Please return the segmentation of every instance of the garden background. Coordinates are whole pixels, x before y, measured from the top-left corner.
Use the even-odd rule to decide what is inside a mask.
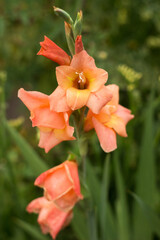
[[[128,138],[118,137],[118,149],[110,154],[105,154],[100,147],[95,133],[90,137],[87,163],[87,187],[83,185],[82,190],[88,204],[88,215],[84,213],[83,202],[78,204],[74,210],[74,217],[71,224],[58,235],[57,240],[155,240],[160,239],[160,147],[160,16],[160,5],[159,0],[59,0],[52,1],[42,0],[0,0],[0,37],[1,41],[0,50],[0,197],[0,240],[44,240],[51,239],[50,235],[43,236],[36,221],[37,215],[30,215],[25,210],[28,203],[33,199],[42,195],[42,190],[33,185],[35,178],[42,172],[64,161],[70,151],[78,154],[77,142],[63,142],[46,154],[43,149],[38,148],[38,133],[35,128],[31,127],[28,110],[17,97],[17,90],[22,87],[26,90],[40,91],[50,95],[57,85],[55,74],[56,63],[36,55],[40,48],[39,42],[43,40],[44,34],[68,52],[65,38],[63,21],[53,13],[52,5],[65,9],[75,20],[77,11],[83,9],[83,24],[82,35],[85,48],[89,54],[95,58],[97,67],[105,68],[109,75],[108,84],[114,83],[120,85],[120,104],[132,110],[135,117],[127,126]],[[92,220],[88,222],[88,216]]]

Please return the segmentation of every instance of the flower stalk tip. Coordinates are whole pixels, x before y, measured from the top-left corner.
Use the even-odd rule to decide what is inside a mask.
[[[71,17],[67,12],[62,9],[58,8],[54,6],[53,7],[54,11],[56,15],[62,18],[63,18],[63,20],[70,24],[73,24],[73,21]]]

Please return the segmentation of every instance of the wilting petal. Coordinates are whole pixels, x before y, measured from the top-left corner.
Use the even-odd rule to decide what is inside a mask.
[[[124,123],[127,124],[130,120],[134,118],[134,115],[132,115],[130,110],[120,105],[119,104],[116,112],[116,115],[123,119]]]
[[[83,49],[82,36],[80,35],[78,36],[77,37],[75,43],[75,53],[77,54],[81,52],[84,48]]]
[[[104,125],[110,128],[113,128],[119,135],[123,137],[127,137],[126,127],[124,122],[122,118],[118,117],[116,114],[112,114],[111,117],[110,121]]]
[[[78,75],[76,74],[76,70],[70,66],[60,66],[56,68],[56,71],[57,81],[59,85],[60,86],[64,89],[67,89],[73,86],[73,82],[76,78]]]
[[[32,126],[51,128],[57,128],[62,129],[64,128],[66,123],[65,122],[64,114],[62,113],[58,113],[50,110],[49,107],[46,107],[42,108],[38,108],[34,110],[34,116],[31,118],[32,122]]]
[[[96,67],[94,59],[90,56],[88,54],[85,50],[82,50],[81,52],[73,56],[73,58],[70,65],[75,69],[76,69],[77,72],[82,72],[86,69],[90,69],[91,67],[91,69]]]
[[[110,101],[112,97],[112,94],[104,85],[100,90],[94,93],[91,93],[89,97],[88,101],[86,105],[91,109],[93,113],[98,114],[103,106],[108,102]]]
[[[66,96],[66,92],[63,88],[62,89],[59,85],[55,90],[49,97],[50,105],[50,109],[55,111],[58,112],[65,112],[70,110],[69,106],[67,104]]]
[[[34,91],[25,91],[22,87],[18,92],[18,96],[31,112],[33,110],[36,108],[42,107],[49,106],[49,101],[48,96],[42,93]]]
[[[116,149],[117,147],[116,139],[116,135],[115,131],[107,127],[106,127],[95,118],[93,117],[92,119],[94,126],[96,132],[102,148],[105,152],[110,152]]]
[[[47,37],[45,35],[43,43],[42,41],[41,43],[40,41],[41,48],[39,52],[38,51],[37,55],[42,55],[53,61],[58,63],[60,65],[70,65],[71,58],[70,57],[65,51],[58,46],[52,41]]]
[[[88,89],[92,92],[95,92],[99,90],[106,82],[108,78],[108,73],[104,70],[99,68],[95,68],[93,69],[85,69],[83,72],[86,78],[88,79],[89,83]]]
[[[73,110],[79,109],[79,108],[83,107],[87,103],[90,93],[91,92],[87,89],[81,90],[74,88],[70,88],[68,89],[67,90],[67,94],[66,92],[67,99],[67,103],[69,107]]]
[[[45,149],[45,152],[48,153],[50,149],[57,145],[58,144],[63,141],[72,140],[76,139],[73,136],[74,128],[69,126],[67,126],[63,129],[58,129],[50,130],[40,129],[40,139],[39,144],[38,146]]]

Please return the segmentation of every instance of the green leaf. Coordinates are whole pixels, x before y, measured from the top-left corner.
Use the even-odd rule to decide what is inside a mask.
[[[83,212],[78,209],[78,207],[75,207],[74,210],[74,217],[71,223],[71,225],[73,229],[76,234],[77,238],[80,240],[87,240],[89,239],[89,235],[88,231],[87,224],[86,225],[87,220]]]
[[[109,181],[110,159],[110,155],[108,154],[105,160],[104,166],[103,175],[101,186],[101,192],[100,207],[99,214],[101,231],[102,239],[104,240],[108,239],[113,240],[111,239],[116,239],[116,233],[115,224],[111,207],[108,201],[107,202],[109,187]]]
[[[160,238],[160,219],[157,214],[153,211],[151,207],[148,205],[139,197],[134,193],[132,192],[130,192],[131,195],[135,200],[141,209],[141,210],[148,222],[151,227],[152,231],[158,235]]]
[[[26,162],[30,167],[33,171],[33,174],[36,176],[43,172],[47,170],[48,168],[47,164],[42,160],[32,148],[26,141],[13,127],[8,124],[10,123],[5,122],[5,126],[13,141],[16,143],[20,150],[23,157]]]
[[[153,92],[152,92],[143,117],[144,121],[144,128],[142,136],[142,140],[140,152],[140,157],[138,169],[137,174],[136,189],[135,191],[137,195],[141,197],[143,201],[145,201],[148,205],[152,206],[155,204],[156,198],[155,200],[156,194],[156,176],[155,165],[154,152],[154,148],[153,143],[154,145],[153,130],[154,125],[153,118],[154,110],[153,103],[154,97]],[[139,209],[139,205],[135,204],[134,209],[134,238],[137,240],[150,240],[152,235],[152,232],[150,226],[147,221],[145,217]]]
[[[126,192],[123,178],[121,172],[120,167],[118,153],[118,149],[114,154],[114,160],[113,158],[115,176],[116,180],[116,186],[118,194],[118,199],[116,203],[117,218],[118,230],[118,239],[121,240],[129,240],[130,238],[130,233],[129,216],[128,205],[126,196]]]
[[[34,227],[30,224],[22,220],[18,219],[15,220],[15,221],[17,225],[21,228],[27,233],[31,236],[35,238],[33,239],[42,240],[47,240],[48,238],[41,233],[36,227]]]

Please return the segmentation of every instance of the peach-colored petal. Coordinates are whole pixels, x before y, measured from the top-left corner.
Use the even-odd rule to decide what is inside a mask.
[[[65,51],[58,46],[52,41],[48,38],[49,37],[44,36],[44,41],[42,42],[40,42],[41,48],[39,52],[38,51],[37,55],[44,55],[42,56],[46,57],[51,60],[58,63],[60,65],[70,65],[71,58],[70,57]]]
[[[66,169],[71,178],[74,185],[74,190],[79,198],[82,199],[83,197],[80,191],[80,185],[78,171],[78,167],[76,162],[72,161],[66,161],[65,164]]]
[[[77,37],[75,43],[75,53],[77,54],[81,52],[84,48],[83,49],[82,36],[80,35],[78,36]]]
[[[35,108],[49,106],[49,103],[48,96],[42,93],[34,91],[25,91],[22,87],[18,92],[18,96],[27,107],[30,111],[34,110]]]
[[[87,89],[81,90],[82,89],[77,89],[72,87],[72,88],[67,89],[66,98],[67,96],[67,103],[69,107],[73,110],[79,109],[79,108],[83,107],[87,103],[90,93],[91,92]]]
[[[52,201],[48,201],[45,197],[41,197],[34,200],[27,206],[27,211],[37,213],[39,213],[38,219],[38,223],[40,224],[41,229],[44,234],[49,233],[52,237],[54,240],[56,237],[56,236],[60,230],[68,224],[71,220],[73,215],[72,211],[65,212],[56,207],[56,206]]]
[[[93,114],[91,110],[89,110],[87,114],[87,116],[84,123],[84,131],[88,132],[89,131],[94,128],[94,126],[92,120]]]
[[[70,110],[69,106],[67,104],[66,96],[66,92],[63,88],[62,89],[59,85],[55,90],[49,97],[50,105],[50,109],[55,111],[58,112],[65,112]]]
[[[50,110],[49,107],[45,107],[43,108],[38,108],[34,110],[34,116],[31,118],[32,122],[32,126],[52,128],[56,128],[63,129],[65,127],[65,123],[64,114],[62,113],[58,113]]]
[[[47,198],[41,197],[36,199],[35,199],[31,201],[28,205],[26,209],[29,213],[33,212],[35,213],[39,213],[42,208],[43,207],[49,202],[45,199]]]
[[[105,107],[105,111],[109,114],[114,113],[117,109],[119,101],[119,87],[115,84],[110,84],[112,85],[108,85],[107,88],[112,94],[113,96],[110,102],[109,101]]]
[[[86,105],[96,114],[98,114],[103,106],[110,101],[112,97],[112,93],[109,91],[107,87],[103,86],[100,90],[94,93],[91,93],[89,97],[88,101]]]
[[[40,139],[39,144],[38,146],[45,149],[45,152],[48,153],[50,149],[57,145],[58,144],[63,141],[72,140],[76,139],[73,136],[74,128],[69,126],[67,126],[63,129],[57,129],[46,131],[40,129]]]
[[[89,83],[88,84],[88,88],[91,92],[95,92],[99,90],[106,82],[108,78],[108,73],[104,70],[100,68],[88,69],[86,68],[83,72],[85,76]]]
[[[121,118],[122,118],[125,124],[127,124],[130,120],[134,118],[134,115],[132,115],[130,110],[120,105],[119,104],[117,110],[115,114]]]
[[[96,132],[102,148],[105,152],[110,152],[116,149],[117,147],[116,139],[116,135],[115,131],[107,127],[106,127],[95,118],[93,117],[92,119],[94,126]]]
[[[116,114],[112,114],[111,117],[110,121],[104,125],[110,128],[113,128],[119,135],[123,137],[127,137],[126,127],[124,122],[122,118],[118,117]]]
[[[84,70],[89,68],[90,69],[94,68],[96,67],[94,59],[90,56],[88,54],[85,50],[82,50],[81,52],[73,56],[72,60],[70,65],[75,69],[76,69],[77,72],[83,72]]]
[[[66,90],[67,89],[70,87],[74,86],[73,85],[74,80],[78,77],[77,70],[70,66],[58,66],[57,68],[56,66],[56,71],[57,81],[59,85],[60,86],[64,89]]]

